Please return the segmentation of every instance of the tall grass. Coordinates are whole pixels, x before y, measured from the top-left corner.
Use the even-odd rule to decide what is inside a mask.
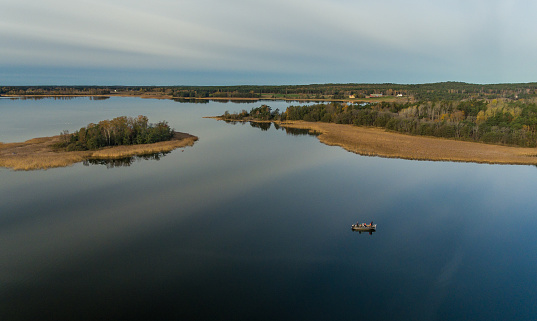
[[[10,168],[14,170],[35,170],[69,166],[87,159],[107,159],[122,158],[137,155],[141,155],[168,152],[180,147],[192,146],[198,139],[197,137],[181,133],[175,133],[174,138],[168,141],[151,144],[112,147],[95,151],[78,151],[68,152],[55,150],[53,147],[59,140],[59,136],[39,138],[32,139],[22,143],[0,143],[0,167]]]
[[[67,152],[69,153],[48,154],[38,153],[38,154],[18,156],[13,154],[12,157],[0,157],[0,167],[10,168],[14,170],[25,170],[25,171],[69,166],[75,163],[80,162],[87,158],[87,153],[81,152]]]
[[[414,136],[390,132],[377,128],[366,128],[349,125],[344,125],[329,123],[314,123],[301,121],[281,123],[281,127],[288,127],[312,129],[322,133],[317,137],[322,143],[332,146],[339,146],[351,152],[366,156],[374,156],[415,160],[423,160],[501,164],[514,164],[537,165],[537,148],[513,147],[486,144],[482,143],[457,141],[433,137]]]

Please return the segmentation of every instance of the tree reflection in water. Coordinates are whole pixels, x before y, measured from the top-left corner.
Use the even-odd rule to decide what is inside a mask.
[[[153,160],[159,160],[166,155],[171,152],[162,152],[160,153],[156,153],[144,155],[138,155],[134,156],[115,159],[88,159],[83,161],[83,166],[98,165],[105,165],[108,169],[112,168],[121,167],[127,167],[136,162],[136,161]]]
[[[250,125],[255,128],[259,128],[263,131],[268,131],[271,127],[272,123],[270,122],[250,122]]]
[[[271,127],[273,123],[275,129],[285,131],[288,135],[299,136],[318,136],[322,133],[313,130],[301,128],[295,128],[285,127],[277,123],[267,122],[261,122],[249,121],[251,127],[258,128],[264,131],[268,131]],[[238,124],[243,125],[247,123],[246,121],[224,120],[228,124],[236,125]]]
[[[312,136],[319,136],[320,134],[319,132],[307,129],[285,127],[280,125],[276,123],[266,122],[250,122],[250,125],[255,128],[259,128],[263,131],[268,131],[273,123],[276,130],[281,130],[286,132],[288,135],[299,136],[307,135]]]

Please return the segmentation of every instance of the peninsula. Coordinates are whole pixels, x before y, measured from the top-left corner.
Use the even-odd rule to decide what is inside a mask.
[[[318,139],[325,144],[340,146],[349,151],[363,155],[416,160],[467,162],[498,164],[514,164],[537,165],[537,151],[535,131],[532,130],[533,112],[537,112],[534,103],[511,105],[501,105],[497,102],[491,102],[489,107],[486,103],[473,102],[469,105],[463,104],[451,107],[452,114],[443,113],[444,121],[427,120],[426,106],[404,105],[353,105],[333,103],[303,106],[289,106],[286,111],[273,110],[266,105],[237,113],[228,113],[214,118],[230,122],[271,122],[283,127],[306,129],[319,133]],[[474,123],[472,121],[480,118],[470,116],[466,119],[449,121],[453,115],[461,117],[466,113],[456,108],[467,108],[468,114],[477,113],[484,120]],[[420,112],[424,113],[421,118],[413,117],[404,118],[403,115]],[[437,112],[434,107],[429,106],[429,113]],[[498,124],[498,119],[511,119]],[[509,116],[512,109],[517,117]]]
[[[332,146],[339,146],[351,152],[362,155],[417,160],[464,162],[495,164],[528,165],[537,165],[537,148],[528,148],[496,145],[474,142],[460,141],[433,137],[417,136],[386,131],[379,128],[328,123],[297,121],[282,122],[279,126],[313,130],[321,135],[316,136],[322,143]]]

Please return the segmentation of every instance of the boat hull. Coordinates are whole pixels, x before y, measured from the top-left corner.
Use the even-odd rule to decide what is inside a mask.
[[[376,224],[370,225],[357,225],[355,224],[351,226],[351,229],[354,231],[363,231],[367,232],[372,231],[376,231]]]

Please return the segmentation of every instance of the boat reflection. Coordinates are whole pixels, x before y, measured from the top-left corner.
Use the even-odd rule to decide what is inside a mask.
[[[376,230],[364,231],[353,230],[353,232],[359,232],[357,233],[362,234],[362,232],[365,233],[369,233],[367,234],[371,235],[376,232]]]

